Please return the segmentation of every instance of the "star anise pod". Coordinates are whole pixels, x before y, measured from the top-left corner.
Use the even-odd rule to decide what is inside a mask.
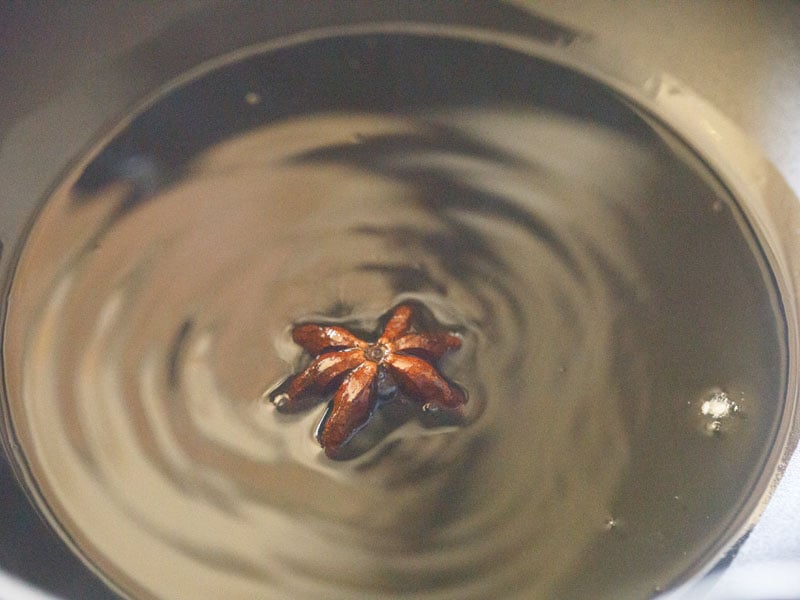
[[[328,456],[335,456],[339,448],[367,423],[376,406],[379,396],[378,379],[389,376],[405,397],[419,403],[425,410],[441,410],[459,414],[467,398],[460,389],[443,378],[434,365],[449,351],[458,349],[462,342],[460,336],[444,331],[422,332],[412,331],[413,305],[403,304],[394,309],[378,340],[373,343],[362,340],[343,327],[308,323],[295,326],[292,331],[293,340],[314,357],[308,367],[288,381],[284,392],[273,399],[281,411],[292,411],[304,406],[311,399],[318,399],[335,386],[331,410],[319,429],[318,440]]]

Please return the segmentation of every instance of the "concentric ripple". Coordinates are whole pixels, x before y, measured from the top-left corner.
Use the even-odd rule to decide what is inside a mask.
[[[758,250],[725,192],[678,142],[602,87],[576,74],[503,48],[449,38],[389,35],[324,39],[235,62],[166,95],[103,145],[98,155],[66,179],[39,213],[22,252],[10,297],[4,353],[10,415],[18,450],[44,509],[85,558],[133,598],[272,598],[413,598],[563,597],[608,585],[647,596],[655,585],[669,583],[720,537],[761,463],[773,424],[766,406],[782,402],[783,349],[774,294]],[[447,359],[442,369],[470,393],[466,425],[430,428],[412,417],[385,429],[362,454],[345,463],[326,460],[312,434],[325,406],[287,417],[274,411],[262,394],[296,367],[301,353],[288,336],[291,323],[316,317],[374,327],[381,313],[408,298],[425,304],[442,324],[464,332],[465,347]],[[727,438],[696,435],[685,402],[712,385],[746,394],[748,418]],[[486,57],[503,60],[504,71],[448,72]],[[737,352],[707,352],[722,337],[736,340]],[[685,527],[702,504],[705,528]],[[680,493],[681,507],[665,501]],[[611,517],[624,524],[608,532]],[[722,281],[719,295],[706,287]]]

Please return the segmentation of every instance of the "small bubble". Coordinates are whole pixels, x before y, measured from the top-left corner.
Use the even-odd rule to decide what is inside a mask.
[[[261,102],[261,95],[255,92],[249,92],[244,97],[245,101],[248,105],[253,106]]]
[[[615,518],[612,517],[607,519],[604,523],[604,526],[607,531],[613,530],[619,526],[619,521]]]
[[[282,393],[270,398],[269,401],[278,408],[284,407],[289,401],[289,397],[287,393]]]
[[[712,208],[713,212],[718,213],[722,212],[724,205],[723,201],[719,199],[716,199],[712,204]]]

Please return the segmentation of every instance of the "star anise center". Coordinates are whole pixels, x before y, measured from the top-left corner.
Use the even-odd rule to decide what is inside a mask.
[[[365,358],[369,361],[377,363],[381,362],[388,354],[389,350],[385,345],[376,343],[368,346],[364,351]]]

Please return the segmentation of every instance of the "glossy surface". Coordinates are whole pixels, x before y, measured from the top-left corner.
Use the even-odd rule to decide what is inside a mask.
[[[378,378],[383,370],[395,383],[383,384],[398,388],[406,400],[417,403],[426,410],[442,410],[459,414],[466,401],[465,395],[453,384],[445,380],[432,363],[440,360],[447,351],[461,348],[461,338],[446,332],[413,332],[414,306],[404,304],[393,309],[381,334],[375,343],[364,342],[340,326],[305,323],[292,328],[292,339],[314,357],[311,364],[270,395],[280,411],[293,412],[307,407],[309,398],[319,400],[332,383],[338,383],[329,411],[319,426],[318,438],[328,457],[336,457],[341,446],[366,424],[379,400]]]

